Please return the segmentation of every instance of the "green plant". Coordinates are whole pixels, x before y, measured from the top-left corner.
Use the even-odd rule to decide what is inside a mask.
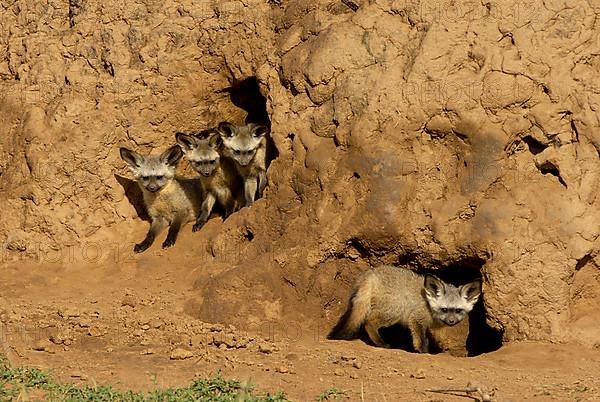
[[[0,358],[0,400],[6,400],[29,399],[24,397],[31,393],[36,393],[36,400],[63,401],[76,402],[80,401],[105,402],[182,402],[186,401],[229,402],[283,402],[288,400],[284,393],[280,392],[276,394],[262,394],[256,393],[251,385],[247,385],[235,380],[227,380],[222,378],[219,372],[209,379],[195,379],[190,386],[182,388],[171,388],[144,393],[139,392],[114,390],[111,386],[77,386],[70,384],[63,384],[54,380],[50,374],[40,370],[31,368],[11,368],[5,360]]]
[[[337,401],[341,400],[345,393],[346,392],[335,387],[333,387],[324,391],[315,397],[315,401],[319,402],[328,401],[334,400]]]

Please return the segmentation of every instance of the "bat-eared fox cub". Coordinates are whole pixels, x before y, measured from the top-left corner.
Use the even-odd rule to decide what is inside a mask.
[[[166,239],[162,245],[163,249],[172,246],[175,242],[181,226],[187,222],[195,220],[200,211],[201,193],[201,187],[197,179],[183,179],[175,177],[176,166],[184,154],[178,144],[157,155],[143,156],[126,148],[120,148],[120,156],[128,165],[143,194],[144,205],[151,219],[151,226],[144,240],[140,243],[135,245],[134,252],[143,252],[151,246],[157,236],[165,227],[169,227]]]
[[[454,326],[466,318],[481,295],[481,280],[476,280],[458,287],[444,282],[432,275],[419,275],[408,269],[386,266],[380,266],[363,275],[355,284],[347,309],[327,337],[331,339],[352,339],[356,337],[363,326],[369,338],[376,346],[389,347],[380,336],[379,329],[399,324],[407,328],[410,332],[414,349],[422,353],[429,353],[428,331],[443,326]]]
[[[220,157],[220,150],[222,143],[221,137],[217,131],[208,129],[194,135],[190,135],[180,132],[176,133],[176,141],[182,148],[186,158],[194,170],[200,175],[199,179],[201,183],[203,192],[203,200],[200,213],[193,227],[194,232],[202,228],[208,219],[216,202],[218,202],[225,211],[225,218],[235,211],[238,206],[234,194],[239,186],[237,183],[239,179],[232,160]]]
[[[266,158],[267,136],[269,132],[269,128],[264,125],[252,123],[242,126],[237,126],[228,122],[223,122],[219,124],[217,129],[223,141],[223,154],[234,161],[237,170],[244,182],[244,187],[245,205],[248,206],[252,204],[257,197],[260,198],[267,183],[266,170]]]

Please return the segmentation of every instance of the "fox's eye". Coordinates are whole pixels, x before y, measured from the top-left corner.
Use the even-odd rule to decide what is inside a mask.
[[[142,180],[149,180],[149,176],[142,176]]]
[[[236,155],[240,155],[241,153],[241,151],[239,150],[235,150],[232,152]]]
[[[463,309],[458,308],[456,310],[455,308],[455,312],[458,314],[462,314],[463,313]]]
[[[157,177],[156,175],[156,180],[162,180],[164,177],[165,176],[159,175]]]
[[[209,161],[210,164],[215,164],[216,163],[216,159]]]
[[[448,308],[441,308],[441,310],[443,313],[447,313],[448,312]]]

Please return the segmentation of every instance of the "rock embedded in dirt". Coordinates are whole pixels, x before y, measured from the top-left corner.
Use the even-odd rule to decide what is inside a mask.
[[[189,350],[181,348],[175,348],[170,354],[170,359],[173,360],[183,360],[191,358],[195,355],[193,352]]]
[[[164,324],[162,320],[158,318],[152,318],[148,323],[149,326],[155,329],[159,329]]]
[[[237,346],[237,343],[235,339],[233,334],[227,333],[219,332],[213,335],[213,344],[218,347],[224,346],[226,348],[233,348]]]
[[[90,319],[86,318],[81,318],[83,319],[78,320],[77,325],[82,328],[86,328],[91,326],[92,325],[92,321]]]
[[[258,345],[258,350],[260,353],[269,354],[273,353],[276,349],[274,345],[270,343],[266,342],[260,342]]]
[[[81,311],[76,307],[70,306],[72,307],[66,307],[58,311],[58,315],[63,318],[68,319],[70,319],[80,317],[81,313]]]
[[[132,308],[135,308],[137,304],[138,303],[136,298],[132,295],[125,295],[121,301],[121,306],[128,306]]]
[[[200,347],[206,344],[210,343],[206,335],[199,335],[195,334],[197,335],[192,335],[190,338],[190,346],[195,347]]]
[[[275,369],[276,372],[283,374],[289,373],[291,371],[285,366],[280,366]]]
[[[413,373],[412,372],[410,376],[411,378],[420,379],[424,379],[426,378],[424,369],[420,368]]]
[[[205,327],[210,331],[215,332],[221,332],[226,328],[221,324],[209,324]]]
[[[61,327],[63,328],[59,328],[57,332],[53,334],[51,334],[49,338],[51,342],[58,345],[60,344],[69,345],[73,343],[74,337],[73,333],[69,328]]]
[[[88,335],[92,336],[93,337],[98,337],[106,335],[106,334],[108,331],[108,329],[104,327],[100,326],[91,326],[88,331]]]
[[[56,349],[55,350],[56,346],[48,339],[43,338],[37,341],[32,347],[33,350],[38,351],[43,351],[51,353],[54,353]]]

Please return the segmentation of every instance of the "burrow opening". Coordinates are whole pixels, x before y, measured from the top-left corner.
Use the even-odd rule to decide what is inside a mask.
[[[548,146],[542,143],[531,136],[526,136],[522,138],[522,141],[527,145],[529,150],[531,154],[536,155],[540,153],[545,150]]]
[[[265,96],[261,93],[257,78],[253,76],[245,79],[232,82],[231,86],[222,91],[228,93],[230,100],[233,104],[247,113],[243,124],[248,124],[253,123],[265,125],[271,130],[271,121],[267,109],[267,102]],[[271,133],[267,136],[266,153],[266,161],[267,175],[271,164],[279,155],[279,154],[272,137]],[[268,181],[265,190],[269,187]]]
[[[560,184],[566,188],[568,187],[566,183],[562,177],[558,168],[555,164],[549,161],[545,162],[539,166],[539,170],[543,175],[549,174],[555,176],[558,180]]]
[[[484,301],[486,293],[482,294],[468,317],[468,335],[466,341],[466,353],[470,357],[497,350],[502,346],[503,332],[492,327],[486,322],[486,313]],[[414,270],[421,274],[433,274],[445,282],[459,286],[477,279],[485,280],[481,273],[486,260],[477,257],[466,257],[436,269],[416,266]],[[393,348],[402,349],[411,352],[415,352],[409,330],[399,325],[381,329],[380,334],[385,341]],[[428,334],[430,346],[430,353],[435,354],[444,352],[442,346],[438,343],[433,335]],[[370,343],[364,331],[361,340]]]
[[[257,78],[253,76],[239,81],[234,81],[230,87],[223,91],[229,93],[230,100],[233,104],[246,112],[245,124],[254,123],[263,124],[271,128],[271,121],[267,109],[266,99],[261,92]],[[272,135],[269,134],[267,148],[267,169],[272,161],[278,157],[279,153],[272,139]]]

